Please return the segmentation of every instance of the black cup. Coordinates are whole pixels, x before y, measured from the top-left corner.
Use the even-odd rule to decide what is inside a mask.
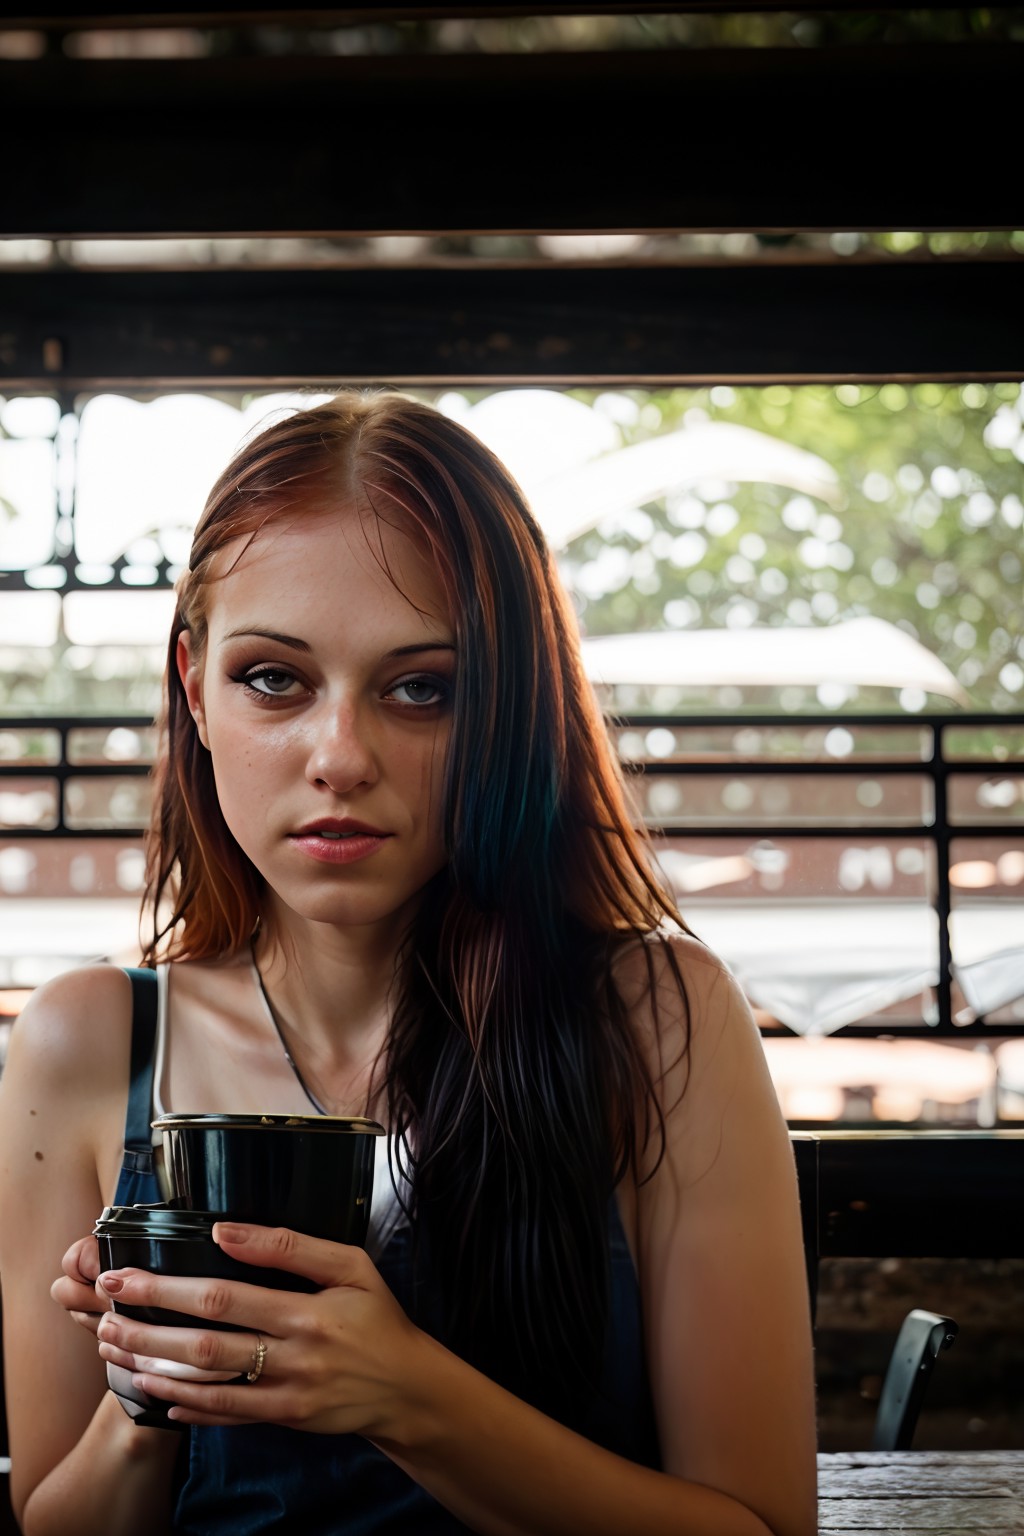
[[[382,1126],[366,1118],[269,1114],[169,1114],[152,1123],[163,1134],[163,1178],[174,1204],[197,1211],[218,1212],[233,1220],[288,1228],[327,1240],[361,1246],[366,1239],[373,1182],[374,1138],[385,1133]]]
[[[99,1249],[101,1269],[142,1268],[162,1275],[237,1280],[271,1289],[311,1293],[319,1288],[309,1278],[281,1271],[244,1264],[228,1256],[213,1240],[212,1227],[219,1218],[215,1212],[188,1210],[166,1205],[139,1205],[105,1208],[94,1229]],[[183,1428],[165,1417],[169,1407],[132,1384],[130,1371],[108,1363],[108,1383],[130,1416],[139,1424],[169,1428]],[[113,1299],[114,1312],[156,1326],[197,1326],[196,1317],[156,1307],[132,1306]],[[200,1327],[240,1332],[237,1324],[201,1320]]]

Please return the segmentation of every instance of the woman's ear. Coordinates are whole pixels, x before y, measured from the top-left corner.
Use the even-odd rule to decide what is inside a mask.
[[[192,637],[188,631],[182,631],[177,640],[176,661],[179,675],[189,708],[194,720],[201,743],[209,751],[209,746],[203,702],[203,672],[201,664],[194,658],[192,651]]]

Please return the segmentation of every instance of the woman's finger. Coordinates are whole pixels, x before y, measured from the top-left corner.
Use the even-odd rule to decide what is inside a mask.
[[[74,1316],[75,1321],[95,1332],[99,1319],[111,1306],[106,1296],[98,1296],[93,1284],[86,1284],[72,1279],[66,1275],[61,1275],[52,1285],[50,1291],[52,1299]]]
[[[170,1419],[189,1426],[204,1427],[235,1427],[256,1422],[251,1416],[247,1417],[216,1416],[181,1406],[177,1406],[167,1414]]]
[[[258,1368],[260,1375],[270,1349],[260,1335],[251,1331],[213,1331],[196,1328],[151,1326],[120,1315],[108,1314],[99,1322],[100,1355],[119,1364],[127,1363],[114,1355],[128,1354],[131,1368],[186,1380],[233,1380]]]
[[[148,1357],[135,1355],[130,1357],[135,1363],[134,1369],[139,1373],[160,1374],[170,1379],[199,1382],[220,1382],[237,1380],[238,1373],[228,1370],[219,1371],[207,1370],[167,1359]]]
[[[65,1253],[62,1260],[62,1269],[65,1275],[77,1282],[87,1284],[91,1287],[95,1282],[101,1270],[98,1245],[95,1237],[87,1236],[76,1241]]]
[[[138,1369],[137,1357],[132,1353],[108,1343],[99,1342],[99,1356],[109,1363],[120,1366],[129,1371],[134,1371]]]
[[[209,1329],[229,1324],[266,1334],[298,1332],[304,1312],[300,1304],[309,1302],[311,1297],[289,1292],[280,1292],[242,1282],[160,1275],[146,1271],[127,1268],[102,1274],[96,1284],[102,1293],[125,1307],[159,1308],[195,1318],[197,1327]],[[154,1349],[151,1353],[162,1353],[173,1357],[178,1351]],[[167,1336],[180,1330],[152,1330]]]
[[[289,1416],[280,1388],[261,1382],[258,1388],[248,1384],[204,1382],[172,1379],[164,1375],[143,1371],[132,1374],[133,1384],[151,1396],[172,1403],[185,1411],[173,1416],[186,1422],[215,1424],[248,1423],[256,1421],[287,1423]]]
[[[68,1315],[80,1326],[95,1335],[97,1331],[99,1321],[102,1314],[96,1313],[88,1313],[69,1309]]]
[[[110,1303],[105,1298],[100,1303],[93,1285],[76,1281],[65,1275],[61,1275],[52,1284],[50,1290],[51,1297],[68,1310],[95,1311],[106,1310]]]
[[[99,1355],[109,1363],[120,1366],[131,1372],[157,1374],[170,1379],[202,1382],[209,1381],[223,1382],[237,1379],[239,1373],[229,1369],[220,1371],[208,1370],[171,1359],[137,1354],[108,1342],[100,1341]]]
[[[378,1276],[375,1267],[363,1249],[319,1239],[281,1227],[275,1228],[231,1222],[216,1222],[212,1234],[218,1245],[234,1259],[260,1267],[269,1267],[304,1276],[323,1287],[350,1285],[362,1289],[372,1289]]]
[[[102,1294],[131,1306],[151,1306],[181,1312],[213,1325],[231,1323],[270,1334],[298,1332],[308,1309],[308,1300],[299,1293],[275,1291],[238,1282],[154,1275],[146,1270],[126,1269],[101,1273],[96,1285]],[[323,1288],[348,1286],[367,1292],[387,1290],[374,1265],[362,1248],[322,1241],[287,1229],[218,1222],[212,1231],[216,1241],[232,1257],[259,1268],[273,1268],[304,1276]]]

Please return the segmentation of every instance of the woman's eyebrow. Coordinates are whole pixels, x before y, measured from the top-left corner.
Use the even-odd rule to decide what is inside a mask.
[[[382,659],[387,660],[420,653],[438,651],[446,651],[454,653],[456,648],[453,643],[439,639],[434,641],[420,642],[392,649],[385,653]]]
[[[273,641],[306,654],[312,651],[311,645],[302,639],[255,626],[243,626],[227,632],[223,638],[227,640],[237,638],[256,637]],[[406,656],[435,651],[455,652],[454,643],[441,639],[418,642],[392,649],[383,654],[382,660],[390,660]]]
[[[304,653],[310,653],[312,648],[308,643],[298,638],[257,627],[244,626],[226,633],[224,639],[255,637],[271,640]]]

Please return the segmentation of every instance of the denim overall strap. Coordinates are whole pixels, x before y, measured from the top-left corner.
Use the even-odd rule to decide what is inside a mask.
[[[123,1168],[126,1173],[153,1174],[152,1117],[154,1060],[157,1032],[157,978],[154,970],[126,967],[125,972],[131,981],[133,1000],[133,1014],[131,1040],[129,1097],[126,1117]]]

